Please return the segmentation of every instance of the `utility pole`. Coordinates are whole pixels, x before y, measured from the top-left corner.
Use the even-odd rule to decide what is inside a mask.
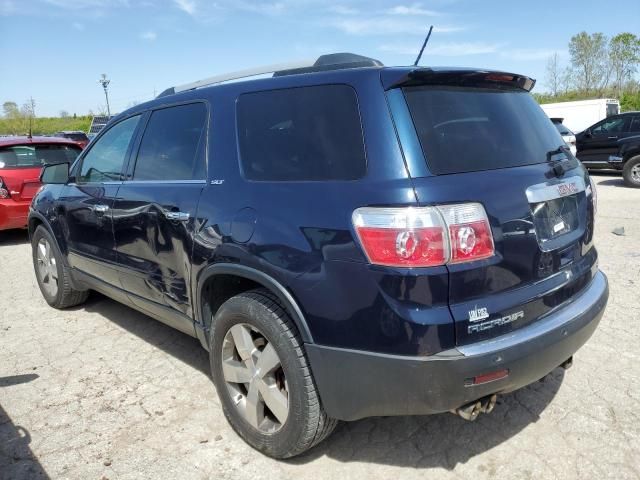
[[[103,73],[98,81],[102,86],[104,90],[106,101],[107,111],[109,118],[111,117],[110,110],[108,95],[108,86],[111,80],[107,79],[107,78],[106,74]]]

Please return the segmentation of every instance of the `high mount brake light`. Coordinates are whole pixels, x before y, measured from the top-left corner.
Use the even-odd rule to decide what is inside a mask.
[[[494,246],[490,227],[483,207],[477,203],[460,204],[429,207],[384,208],[364,207],[354,211],[352,219],[355,230],[371,264],[400,267],[424,267],[466,262],[491,257],[494,253]]]

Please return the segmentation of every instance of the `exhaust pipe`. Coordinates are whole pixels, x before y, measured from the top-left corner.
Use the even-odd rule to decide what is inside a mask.
[[[478,417],[480,413],[491,413],[495,407],[497,400],[497,395],[493,394],[462,406],[451,412],[468,421],[474,421]]]

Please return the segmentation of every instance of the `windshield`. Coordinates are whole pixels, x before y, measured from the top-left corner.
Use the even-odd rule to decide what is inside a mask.
[[[545,162],[549,151],[555,150],[564,143],[558,132],[530,94],[525,91],[441,86],[404,87],[404,93],[423,151],[431,172],[437,175],[477,171],[520,166]]]
[[[29,168],[40,167],[44,165],[51,164],[69,162],[73,162],[82,149],[70,145],[50,144],[33,144],[5,147],[0,147],[0,169],[15,168]]]

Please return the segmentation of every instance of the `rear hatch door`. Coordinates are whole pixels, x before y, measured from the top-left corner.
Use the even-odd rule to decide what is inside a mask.
[[[464,345],[506,334],[538,320],[567,302],[590,282],[596,270],[596,253],[593,247],[593,207],[591,187],[588,175],[564,144],[563,139],[529,93],[520,88],[437,85],[414,85],[401,89],[429,172],[419,176],[412,175],[417,198],[421,205],[439,205],[453,203],[478,202],[483,205],[490,223],[495,247],[495,255],[487,259],[449,265],[449,303],[455,326],[457,345]]]

